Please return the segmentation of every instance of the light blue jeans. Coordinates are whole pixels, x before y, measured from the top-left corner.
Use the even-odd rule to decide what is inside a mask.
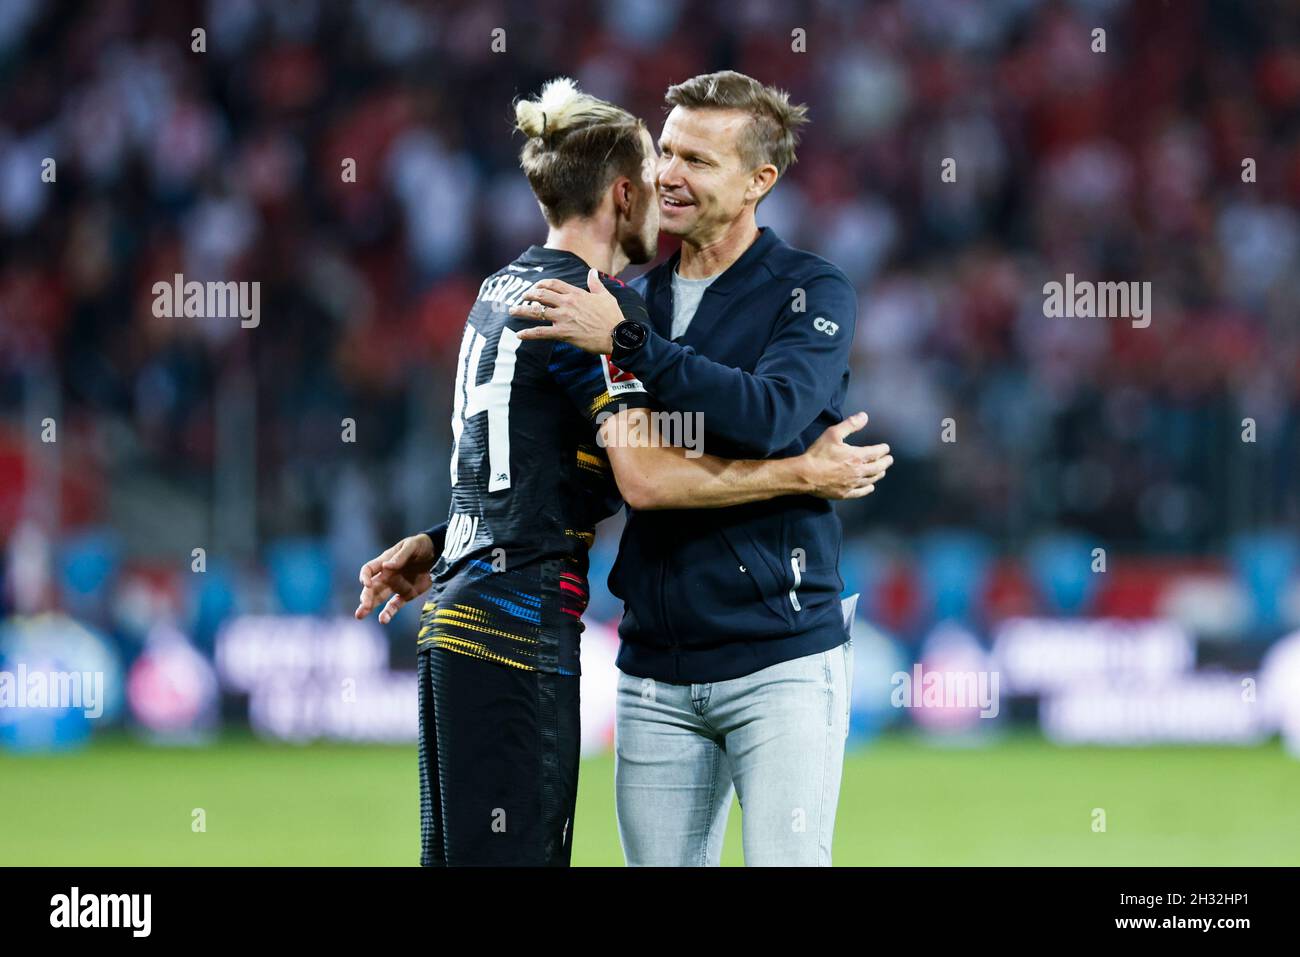
[[[773,665],[741,678],[705,684],[677,685],[620,674],[617,699],[616,750],[616,805],[623,852],[629,866],[718,866],[734,786],[741,807],[744,857],[747,866],[830,866],[833,831],[849,720],[852,661],[851,641],[831,650]]]

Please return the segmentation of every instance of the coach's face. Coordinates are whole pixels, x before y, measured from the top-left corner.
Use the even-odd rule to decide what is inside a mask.
[[[662,231],[701,245],[713,241],[739,216],[745,205],[761,196],[762,189],[755,190],[755,172],[744,163],[738,149],[738,140],[751,118],[742,110],[722,109],[689,109],[676,105],[667,117],[659,142],[658,178],[660,227]]]

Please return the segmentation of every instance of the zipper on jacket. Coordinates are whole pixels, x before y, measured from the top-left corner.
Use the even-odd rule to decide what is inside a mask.
[[[792,554],[791,559],[791,567],[793,572],[794,582],[789,592],[789,601],[793,608],[797,612],[802,610],[796,594],[797,590],[800,586],[802,581],[798,557]]]
[[[675,658],[677,654],[678,648],[676,637],[670,624],[667,611],[666,590],[665,584],[666,580],[666,562],[660,561],[658,580],[659,600],[659,609],[665,634],[669,639]]]

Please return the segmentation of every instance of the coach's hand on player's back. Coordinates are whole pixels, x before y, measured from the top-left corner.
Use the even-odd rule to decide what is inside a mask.
[[[864,412],[860,412],[829,428],[798,458],[802,472],[812,487],[812,494],[828,499],[853,499],[869,495],[893,462],[888,444],[857,446],[847,444],[846,439],[866,426],[869,416]]]
[[[359,604],[354,617],[359,620],[365,619],[377,605],[386,602],[379,616],[380,624],[387,624],[404,604],[418,598],[432,586],[430,571],[437,558],[432,540],[427,534],[422,533],[405,538],[362,566],[358,577],[362,586]]]
[[[509,310],[512,316],[550,321],[551,325],[523,329],[518,334],[520,339],[559,340],[568,342],[590,353],[608,355],[612,350],[611,330],[625,318],[618,301],[603,284],[595,268],[588,272],[588,290],[583,290],[559,279],[544,279],[531,286],[520,302]]]

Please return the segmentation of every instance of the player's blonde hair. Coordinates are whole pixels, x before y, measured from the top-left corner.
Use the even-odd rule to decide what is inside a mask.
[[[575,216],[592,215],[603,192],[618,175],[638,180],[645,157],[642,136],[644,124],[629,112],[613,104],[580,91],[572,79],[561,76],[545,84],[538,98],[518,100],[515,105],[516,128],[529,137],[520,154],[520,163],[549,223],[555,227]]]

